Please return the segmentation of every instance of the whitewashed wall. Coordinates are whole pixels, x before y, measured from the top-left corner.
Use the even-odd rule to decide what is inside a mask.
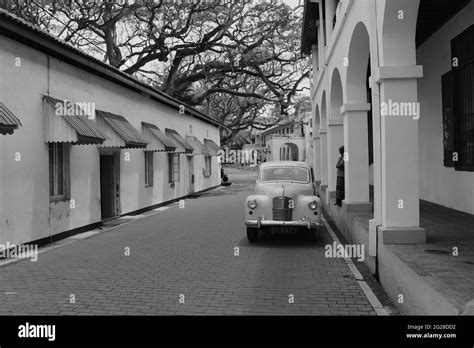
[[[0,211],[1,223],[0,242],[21,243],[38,239],[100,221],[100,183],[99,152],[96,146],[72,146],[70,159],[71,199],[75,199],[75,208],[70,210],[68,202],[49,203],[48,158],[47,144],[43,140],[42,94],[49,94],[53,97],[78,102],[94,102],[97,109],[123,115],[137,130],[141,131],[141,121],[153,123],[162,129],[173,128],[183,136],[189,132],[189,124],[193,129],[193,134],[202,142],[205,137],[220,143],[219,131],[217,127],[189,115],[180,115],[178,111],[51,57],[48,71],[48,58],[45,54],[0,35],[0,98],[21,120],[23,126],[12,135],[0,137],[0,155],[3,169],[0,175]],[[186,156],[181,154],[181,181],[173,188],[168,183],[168,161],[165,153],[154,153],[154,186],[145,188],[144,179],[144,160],[143,149],[121,149],[120,178],[121,213],[123,214],[186,195],[189,187],[189,177]],[[213,157],[211,178],[202,178],[203,158],[198,155],[194,162],[195,192],[221,184],[220,180],[217,157]],[[126,150],[131,153],[130,162],[125,162],[123,154]],[[21,161],[16,162],[14,154],[21,153]],[[14,67],[17,56],[21,61],[21,66]]]

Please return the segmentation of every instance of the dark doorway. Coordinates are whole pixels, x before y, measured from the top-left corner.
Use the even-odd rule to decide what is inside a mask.
[[[118,203],[119,199],[119,179],[118,175],[119,171],[118,157],[115,155],[100,155],[100,177],[101,209],[102,219],[110,218],[119,215],[119,207]]]

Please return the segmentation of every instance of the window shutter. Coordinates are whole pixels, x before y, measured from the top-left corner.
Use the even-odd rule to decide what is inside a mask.
[[[456,69],[457,67],[461,67],[470,63],[474,60],[474,24],[469,27],[460,34],[451,40],[451,47],[452,65],[457,59],[457,66],[453,64],[453,69]]]
[[[453,161],[453,155],[455,151],[454,140],[455,136],[454,123],[454,105],[453,101],[454,89],[454,73],[451,71],[442,76],[442,101],[443,135],[444,161],[444,167],[453,167],[456,165]]]
[[[174,154],[170,153],[168,153],[168,181],[169,183],[173,183],[173,176],[174,171],[173,166],[174,166],[173,162]]]
[[[452,111],[452,122],[454,141],[453,150],[458,154],[458,161],[454,163],[455,170],[468,171],[474,171],[474,95],[472,92],[474,88],[474,24],[469,27],[451,41],[452,69],[453,78],[451,78],[452,100],[452,107],[455,107]]]

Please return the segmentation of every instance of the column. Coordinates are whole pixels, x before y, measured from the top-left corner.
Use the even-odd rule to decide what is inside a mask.
[[[346,154],[346,160],[344,164],[345,194],[345,198],[343,202],[343,207],[346,212],[369,212],[373,209],[370,202],[369,187],[368,141],[367,112],[370,108],[370,104],[366,103],[360,104],[344,104],[341,108],[341,114],[343,115],[344,131],[344,146]]]
[[[327,166],[328,168],[327,153],[327,132],[325,128],[321,128],[319,132],[320,138],[320,150],[319,148],[320,157],[321,179],[321,184],[320,186],[321,190],[325,190],[328,186],[328,173]]]
[[[392,66],[379,68],[376,80],[380,85],[381,129],[381,194],[382,198],[381,211],[381,227],[378,228],[384,244],[417,244],[426,242],[426,237],[424,229],[420,227],[419,210],[419,145],[418,130],[419,106],[417,96],[417,78],[422,77],[422,66]],[[406,108],[411,106],[413,112],[406,116],[399,116],[395,108]],[[414,112],[418,109],[418,115]]]
[[[321,166],[321,150],[320,152],[321,144],[321,138],[320,134],[313,130],[313,167],[315,179],[316,184],[319,185],[321,184],[321,173],[322,175]]]

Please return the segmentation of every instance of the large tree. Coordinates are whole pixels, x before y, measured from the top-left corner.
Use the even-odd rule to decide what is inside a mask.
[[[293,9],[286,5],[263,2],[234,1],[174,2],[159,0],[118,1],[52,0],[0,0],[0,5],[24,19],[35,24],[65,41],[140,79],[145,79],[164,92],[191,106],[196,107],[227,124],[232,130],[230,137],[242,130],[252,128],[263,129],[292,116],[292,106],[296,94],[306,88],[308,73],[308,61],[300,56],[301,7]],[[264,116],[270,108],[277,117],[270,122]]]

